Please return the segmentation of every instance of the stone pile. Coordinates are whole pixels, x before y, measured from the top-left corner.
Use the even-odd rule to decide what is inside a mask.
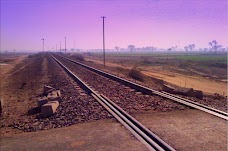
[[[60,102],[62,101],[61,94],[60,90],[58,90],[50,86],[45,85],[44,87],[43,96],[37,98],[37,105],[41,110],[41,116],[44,117],[48,117],[54,115],[56,112]]]
[[[194,90],[193,88],[177,87],[175,88],[169,85],[163,84],[162,90],[166,92],[170,92],[169,93],[182,95],[190,97],[195,97],[199,99],[203,99],[203,92],[199,90]]]

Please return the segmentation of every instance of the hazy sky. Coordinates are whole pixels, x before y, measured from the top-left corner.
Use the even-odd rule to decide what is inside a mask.
[[[21,50],[42,50],[42,44],[41,38],[45,38],[45,49],[56,49],[56,43],[59,50],[59,40],[64,48],[64,37],[67,37],[67,48],[73,48],[75,43],[75,47],[84,49],[97,48],[102,48],[102,21],[101,16],[106,16],[105,22],[106,42],[106,48],[112,48],[119,46],[125,48],[130,44],[134,44],[136,47],[151,46],[155,46],[161,48],[168,48],[177,45],[183,47],[194,42],[197,47],[209,47],[208,42],[215,39],[224,46],[228,47],[228,31],[227,0],[128,0],[39,0],[1,0],[1,50],[10,50],[14,49]]]

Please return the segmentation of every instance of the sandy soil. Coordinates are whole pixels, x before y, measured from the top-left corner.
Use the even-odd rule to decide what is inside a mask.
[[[201,90],[205,93],[211,94],[218,93],[218,94],[227,96],[227,84],[226,82],[222,82],[209,79],[206,78],[201,76],[191,76],[178,73],[174,72],[176,71],[164,70],[162,67],[140,66],[140,69],[142,69],[142,73],[148,76],[157,78],[165,81],[172,84],[179,86],[185,87],[189,87],[193,88],[197,90]],[[130,69],[134,66],[123,66],[123,65],[111,62],[106,62],[107,67],[108,66],[117,67],[121,67],[126,69]],[[86,58],[87,61],[92,61],[99,64],[103,64],[103,62],[101,61],[90,58]]]
[[[1,87],[2,87],[4,83],[6,78],[10,75],[10,71],[18,64],[24,60],[27,56],[25,55],[21,56],[17,56],[19,57],[15,58],[15,60],[9,63],[4,64],[0,64],[0,72],[1,70],[0,75],[0,80],[1,78],[0,83]]]
[[[168,70],[164,71],[162,69],[158,69],[150,67],[151,68],[142,68],[146,71],[142,71],[143,74],[161,79],[167,82],[178,86],[192,88],[197,90],[201,90],[205,93],[213,94],[216,93],[227,96],[227,83],[205,78],[200,76],[193,76],[185,75],[173,72],[167,71]]]

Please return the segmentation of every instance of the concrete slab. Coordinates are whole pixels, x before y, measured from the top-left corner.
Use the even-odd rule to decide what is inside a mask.
[[[50,86],[46,85],[43,87],[43,94],[48,95],[48,93],[49,93],[54,90],[56,89]]]
[[[37,105],[40,109],[40,107],[48,102],[48,98],[44,96],[45,97],[38,97],[37,100]]]
[[[60,90],[55,90],[51,92],[53,94],[57,94],[57,96],[61,97],[61,93]]]
[[[52,101],[57,100],[59,102],[63,101],[62,100],[62,99],[59,95],[58,97],[58,93],[57,93],[53,92],[55,93],[50,93],[47,95],[48,101]]]
[[[46,117],[48,117],[54,115],[55,112],[56,114],[56,111],[59,105],[59,102],[57,101],[49,101],[48,103],[44,104],[41,108],[41,116]]]

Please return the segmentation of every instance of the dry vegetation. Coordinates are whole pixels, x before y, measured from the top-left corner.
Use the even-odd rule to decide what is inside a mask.
[[[143,75],[144,76],[140,71],[138,68],[134,67],[129,71],[129,76],[134,79],[137,80],[138,80],[142,82],[144,81]]]

